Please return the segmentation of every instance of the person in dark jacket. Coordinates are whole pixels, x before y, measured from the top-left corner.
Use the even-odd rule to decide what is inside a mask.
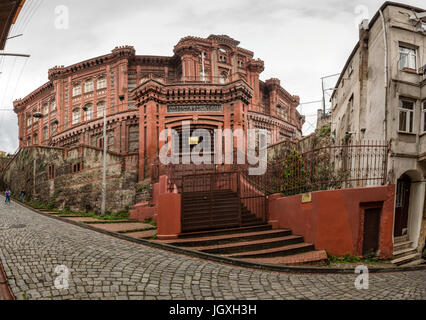
[[[21,199],[21,203],[22,201],[24,204],[25,200],[25,196],[26,194],[25,190],[22,190],[20,195]]]

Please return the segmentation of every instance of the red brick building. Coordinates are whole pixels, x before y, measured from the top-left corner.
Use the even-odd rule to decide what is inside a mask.
[[[147,174],[150,163],[157,158],[160,147],[159,134],[166,129],[181,130],[182,121],[190,121],[192,128],[221,129],[239,129],[260,128],[270,130],[270,144],[286,138],[300,138],[304,119],[296,110],[299,103],[299,97],[291,95],[282,87],[278,79],[260,80],[259,75],[264,71],[264,61],[254,59],[253,52],[239,47],[239,42],[225,35],[212,35],[207,38],[185,37],[174,47],[174,55],[169,57],[136,55],[134,48],[129,46],[117,47],[109,54],[84,61],[67,67],[61,66],[50,69],[48,73],[49,81],[24,98],[14,102],[14,110],[18,114],[20,146],[45,145],[59,147],[73,147],[81,144],[99,147],[103,146],[103,112],[107,112],[107,144],[110,151],[122,154],[139,154],[139,180],[143,179]],[[43,118],[33,117],[36,113]]]

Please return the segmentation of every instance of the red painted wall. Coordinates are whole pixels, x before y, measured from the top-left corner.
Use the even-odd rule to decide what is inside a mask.
[[[363,206],[373,203],[382,203],[382,210],[380,222],[379,247],[379,258],[388,259],[392,258],[393,248],[393,241],[392,237],[395,189],[394,184],[389,186],[316,192],[312,192],[312,202],[302,205],[302,195],[287,197],[280,195],[273,195],[269,197],[269,220],[277,228],[291,228],[294,234],[303,235],[306,241],[314,243],[317,250],[325,250],[332,255],[341,256],[348,253],[354,256],[362,256],[364,220],[364,213]]]

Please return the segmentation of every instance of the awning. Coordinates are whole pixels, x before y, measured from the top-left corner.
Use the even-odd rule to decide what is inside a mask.
[[[21,9],[25,2],[25,0],[0,0],[0,50],[4,50],[6,42],[11,26],[15,23]]]

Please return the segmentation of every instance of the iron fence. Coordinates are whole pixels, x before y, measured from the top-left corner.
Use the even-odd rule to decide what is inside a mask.
[[[382,185],[386,184],[386,175],[388,152],[389,150],[388,145],[377,141],[366,141],[362,142],[355,142],[342,145],[328,145],[304,152],[300,152],[297,148],[287,150],[284,157],[268,163],[267,173],[263,176],[264,186],[268,193],[282,193],[287,196],[315,191],[365,187],[367,186]]]

